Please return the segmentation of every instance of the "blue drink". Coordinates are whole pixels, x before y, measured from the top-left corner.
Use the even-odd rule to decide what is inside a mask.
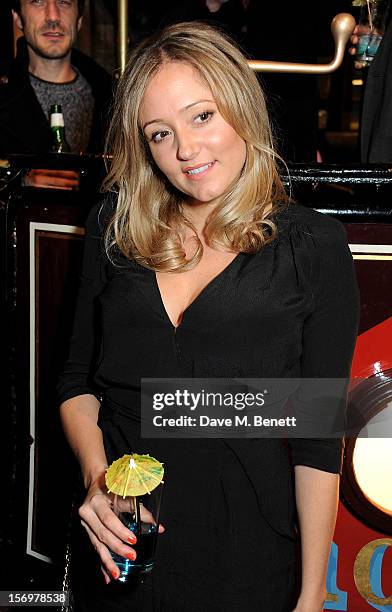
[[[127,528],[134,532],[137,537],[137,543],[132,546],[138,555],[134,561],[119,555],[111,551],[111,556],[118,567],[120,571],[120,576],[116,581],[126,583],[130,579],[144,576],[152,571],[154,563],[154,558],[158,534],[157,527],[153,524],[141,522],[139,528],[132,514],[128,513],[121,513],[123,514],[119,517]]]
[[[360,36],[357,47],[356,56],[356,62],[360,63],[364,66],[368,66],[372,62],[374,57],[376,54],[383,36],[376,34],[366,34]]]

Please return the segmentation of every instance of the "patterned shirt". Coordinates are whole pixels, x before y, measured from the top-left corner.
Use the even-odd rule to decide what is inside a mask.
[[[50,122],[50,108],[53,104],[57,104],[61,105],[64,118],[65,130],[66,139],[70,147],[71,152],[79,154],[85,152],[89,143],[94,107],[94,100],[91,88],[87,81],[79,71],[73,66],[76,76],[72,81],[63,83],[55,83],[43,80],[31,74],[29,75],[31,84],[44,113]]]

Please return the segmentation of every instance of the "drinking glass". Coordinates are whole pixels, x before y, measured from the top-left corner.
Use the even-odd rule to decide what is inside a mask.
[[[361,68],[369,66],[373,60],[376,54],[385,31],[385,26],[388,4],[387,0],[366,0],[361,4],[360,15],[358,24],[359,26],[358,41],[355,58],[355,68]]]
[[[121,496],[115,495],[113,502],[113,510],[124,525],[136,535],[137,539],[137,543],[131,546],[135,549],[137,556],[134,561],[119,555],[111,550],[112,557],[121,572],[117,582],[126,583],[134,579],[138,579],[142,581],[144,577],[151,572],[153,568],[158,536],[158,530],[160,509],[163,489],[163,485],[161,484],[149,494],[137,497],[127,498],[129,509],[133,508],[133,511],[123,511],[124,505],[124,501]],[[143,514],[143,506],[151,513],[153,522],[144,522],[141,517]]]

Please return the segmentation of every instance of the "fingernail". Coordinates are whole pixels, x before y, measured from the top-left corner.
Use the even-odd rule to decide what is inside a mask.
[[[129,542],[132,544],[135,544],[137,541],[137,539],[135,535],[132,535],[128,537],[127,540]]]
[[[112,570],[111,573],[112,577],[117,580],[117,579],[119,576],[119,571],[117,570]]]
[[[125,554],[125,557],[129,559],[130,560],[134,561],[136,558],[136,552],[132,551],[130,552]]]

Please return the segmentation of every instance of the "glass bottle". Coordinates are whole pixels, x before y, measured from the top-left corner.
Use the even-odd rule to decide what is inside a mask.
[[[50,109],[50,125],[52,134],[52,138],[51,151],[59,153],[66,152],[70,152],[70,148],[65,136],[64,119],[61,106],[57,104],[53,104]]]

